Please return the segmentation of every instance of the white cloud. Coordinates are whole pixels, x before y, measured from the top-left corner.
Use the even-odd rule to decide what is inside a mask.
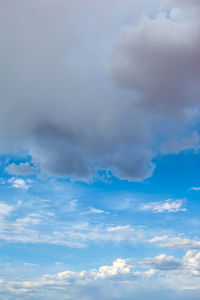
[[[126,226],[122,226],[108,227],[107,230],[109,232],[113,232],[128,231],[134,231],[134,229],[129,225],[124,225]]]
[[[192,250],[188,250],[183,259],[184,265],[186,267],[190,270],[191,270],[192,274],[199,276],[200,274],[200,252],[199,252]]]
[[[11,205],[10,205],[0,202],[0,217],[2,217],[10,215],[11,213],[14,209],[15,208]]]
[[[196,191],[200,191],[200,187],[191,187],[190,190]]]
[[[198,276],[200,268],[200,252],[188,251],[182,258],[178,258],[164,254],[161,254],[155,257],[147,257],[143,259],[138,259],[132,258],[126,259],[118,258],[110,265],[104,265],[94,269],[77,271],[67,270],[54,274],[47,274],[42,276],[24,280],[4,280],[0,281],[1,290],[8,294],[16,297],[20,296],[20,300],[24,297],[37,297],[42,290],[47,299],[51,299],[51,293],[55,291],[58,298],[64,300],[66,293],[70,299],[75,300],[81,298],[85,300],[93,300],[95,295],[95,299],[100,300],[100,299],[111,300],[117,299],[122,300],[132,300],[134,295],[135,299],[144,299],[155,296],[159,299],[167,300],[172,299],[178,299],[197,300],[199,296],[200,276]]]
[[[40,243],[52,245],[52,244],[65,246],[75,248],[81,248],[90,246],[92,244],[116,243],[139,244],[146,244],[153,243],[157,246],[172,249],[176,249],[180,248],[187,249],[200,249],[200,240],[186,238],[181,235],[177,236],[172,232],[170,236],[166,235],[159,236],[158,231],[151,228],[146,228],[142,226],[122,225],[115,225],[99,224],[95,225],[92,223],[81,221],[77,223],[77,222],[59,219],[57,214],[51,213],[46,210],[42,210],[37,206],[35,211],[22,214],[23,210],[23,206],[16,203],[16,206],[12,206],[1,202],[0,209],[1,223],[0,238],[2,241],[23,243],[40,244]],[[12,214],[13,210],[16,213]],[[70,211],[69,213],[74,213]]]
[[[12,177],[12,178],[8,180],[8,181],[14,189],[15,188],[19,189],[23,189],[27,190],[30,186],[30,181],[25,181],[24,179]],[[26,183],[28,182],[29,184]]]
[[[5,171],[10,174],[16,175],[19,176],[17,175],[25,176],[35,174],[36,170],[36,169],[27,162],[25,163],[21,163],[17,165],[18,164],[12,163],[5,168]]]
[[[88,212],[90,213],[97,214],[109,214],[109,212],[107,212],[101,209],[94,208],[90,208]]]
[[[168,200],[157,202],[152,202],[144,204],[139,208],[142,210],[147,211],[151,211],[155,213],[172,212],[186,211],[186,208],[183,207],[183,205],[185,201],[185,199],[181,199],[177,200],[168,199]]]
[[[153,243],[158,243],[160,247],[164,247],[174,249],[196,249],[200,249],[200,241],[195,239],[191,239],[185,238],[181,236],[176,237],[172,236],[157,236],[148,241],[150,242]]]

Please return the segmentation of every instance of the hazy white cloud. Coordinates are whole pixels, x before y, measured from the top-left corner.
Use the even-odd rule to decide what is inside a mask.
[[[9,173],[10,174],[18,176],[18,175],[25,176],[35,174],[36,170],[36,169],[27,162],[25,163],[21,163],[17,165],[18,164],[13,163],[9,164],[5,169],[5,171]]]
[[[90,208],[89,211],[89,213],[98,214],[109,214],[109,212],[107,212],[101,209],[94,208]]]
[[[200,191],[200,187],[191,187],[190,190],[196,191]]]
[[[21,178],[17,178],[13,177],[12,178],[8,180],[9,184],[14,188],[20,189],[24,189],[26,190],[30,187],[30,183]]]
[[[10,205],[0,202],[0,217],[2,217],[7,216],[11,214],[14,208],[12,205]]]
[[[196,239],[191,239],[185,238],[181,236],[176,237],[172,236],[157,236],[153,238],[148,242],[154,243],[158,243],[160,247],[164,247],[174,249],[196,249],[200,249],[200,241]]]
[[[172,212],[186,211],[186,207],[185,209],[183,206],[185,202],[185,199],[181,199],[177,200],[168,199],[168,200],[157,202],[151,202],[143,204],[140,208],[142,210],[147,211],[151,211],[155,213]]]

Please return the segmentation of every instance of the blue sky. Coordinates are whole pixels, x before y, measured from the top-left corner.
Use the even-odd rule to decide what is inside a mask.
[[[199,173],[200,157],[199,153],[200,137],[199,131],[200,91],[199,37],[200,29],[199,15],[200,7],[198,0],[168,0],[162,1],[112,0],[106,1],[20,0],[0,4],[0,66],[0,217],[0,298],[4,300],[25,299],[142,300],[146,299],[179,300],[198,300],[200,283],[200,240],[199,229],[200,223],[199,204],[200,186]]]

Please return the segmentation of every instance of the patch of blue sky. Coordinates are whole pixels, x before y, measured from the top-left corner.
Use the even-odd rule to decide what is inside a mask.
[[[13,187],[7,182],[12,176],[5,173],[4,169],[7,165],[7,161],[18,164],[22,162],[31,162],[31,157],[23,158],[8,157],[2,159],[1,172],[1,177],[5,184],[1,184],[0,189],[1,202],[13,206],[13,211],[6,219],[9,238],[1,240],[1,262],[38,264],[43,267],[60,262],[77,270],[89,268],[93,265],[104,264],[104,261],[110,262],[119,257],[140,257],[157,255],[162,251],[168,254],[175,254],[181,256],[185,250],[180,247],[172,249],[168,247],[160,248],[158,244],[147,242],[155,236],[167,236],[175,237],[182,233],[181,238],[198,239],[199,218],[198,205],[199,197],[197,192],[190,190],[191,186],[199,186],[199,181],[196,175],[196,167],[200,160],[199,156],[187,151],[177,156],[173,155],[157,158],[157,168],[152,178],[142,183],[132,183],[109,176],[110,183],[95,179],[92,183],[73,182],[68,179],[38,175],[24,176],[16,176],[25,179],[29,178],[31,182],[30,187],[26,189]],[[172,212],[165,210],[160,212],[149,209],[144,211],[140,206],[150,203],[163,203],[170,198],[172,202],[181,199],[187,210]],[[16,232],[16,228],[20,223],[27,231]],[[51,239],[55,232],[59,232],[61,236],[55,235],[55,240]],[[33,240],[31,240],[31,234],[28,230],[33,230]],[[34,237],[35,231],[39,237]],[[25,236],[19,237],[20,233]]]

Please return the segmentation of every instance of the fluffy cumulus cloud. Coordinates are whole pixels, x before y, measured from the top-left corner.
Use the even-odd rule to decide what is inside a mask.
[[[142,260],[134,260],[132,263],[132,259],[116,259],[111,266],[107,265],[94,269],[85,270],[78,272],[68,270],[54,274],[47,274],[40,277],[31,279],[14,281],[10,280],[0,280],[1,295],[7,294],[12,299],[27,299],[31,297],[33,299],[53,299],[56,294],[61,299],[75,299],[80,298],[88,300],[97,299],[113,300],[114,299],[143,299],[150,296],[150,299],[170,299],[187,299],[197,300],[199,288],[199,279],[200,261],[198,252],[188,251],[182,258],[178,258],[164,254],[152,258],[148,257]]]
[[[21,178],[17,178],[13,177],[9,179],[8,182],[13,188],[20,189],[25,189],[25,190],[29,188],[30,186],[30,184],[31,180],[29,180],[25,181],[25,180]]]
[[[14,2],[1,5],[0,20],[0,41],[2,46],[0,52],[1,103],[0,122],[1,153],[28,149],[35,160],[40,162],[42,170],[50,174],[68,176],[88,181],[99,169],[110,170],[120,178],[135,181],[139,181],[151,176],[155,167],[151,160],[157,153],[160,130],[165,140],[174,138],[170,130],[171,118],[180,116],[174,127],[184,138],[184,129],[188,122],[183,117],[185,112],[190,120],[199,107],[199,80],[200,76],[199,55],[199,33],[198,6],[196,2],[168,1],[161,8],[160,1],[133,1],[127,0],[122,3],[118,1],[71,1],[55,0],[30,1],[21,0]],[[172,147],[166,144],[162,148],[184,148],[197,147],[198,139],[195,135],[188,140],[183,140],[180,145]],[[27,166],[10,165],[6,170],[16,175],[21,172],[28,174],[33,171]]]

